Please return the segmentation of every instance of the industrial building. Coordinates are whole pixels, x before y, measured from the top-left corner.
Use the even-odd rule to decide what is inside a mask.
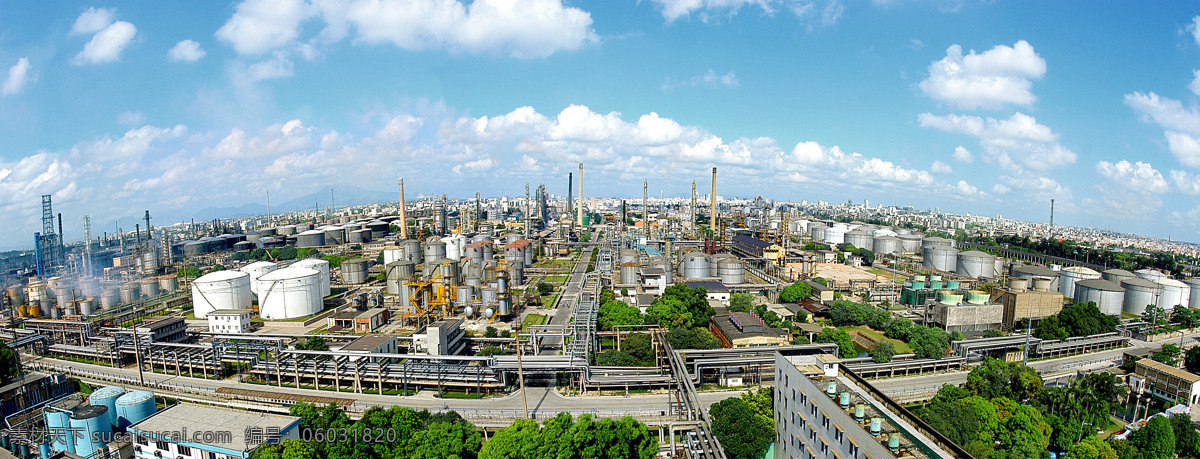
[[[730,313],[714,315],[710,321],[709,331],[721,342],[723,348],[737,348],[788,345],[791,339],[789,330],[784,329],[767,327],[763,320],[754,313],[744,312],[734,312]]]
[[[356,361],[364,356],[371,354],[399,354],[398,338],[392,335],[376,334],[368,334],[354,340],[339,349],[339,351],[351,356],[350,359]],[[376,361],[374,360],[368,356],[368,361]]]
[[[949,332],[958,331],[964,333],[976,333],[992,330],[1000,329],[1003,322],[1004,312],[1004,305],[990,302],[987,294],[981,291],[966,291],[966,302],[963,294],[950,291],[941,291],[937,301],[931,303],[927,306],[926,319],[927,325],[939,327]]]
[[[216,310],[208,314],[209,331],[212,333],[245,333],[249,331],[251,327],[251,316],[254,311],[249,309],[228,309],[226,310]]]
[[[1034,288],[1029,288],[1029,281],[1022,278],[1012,278],[1008,289],[1003,290],[999,298],[1004,307],[1003,320],[1003,327],[1012,329],[1019,320],[1028,319],[1034,325],[1043,318],[1056,314],[1064,308],[1064,297],[1059,291],[1051,290],[1048,282],[1034,280]]]
[[[965,457],[964,451],[898,404],[884,396],[862,379],[840,365],[837,358],[826,354],[806,355],[787,355],[777,351],[775,358],[774,420],[776,433],[774,455],[778,459],[821,459],[833,457],[889,459],[899,457],[926,458]]]
[[[1186,405],[1190,408],[1200,403],[1200,376],[1175,367],[1158,362],[1148,358],[1137,360],[1134,372],[1131,376],[1130,385],[1134,393],[1146,393],[1160,399],[1173,404],[1177,403]]]
[[[130,426],[127,430],[134,435],[136,456],[140,458],[197,457],[249,458],[261,445],[299,437],[300,418],[292,416],[251,412],[185,403],[181,403],[165,409]],[[170,432],[210,432],[212,438],[205,441],[209,435],[191,436],[185,439],[169,435]]]

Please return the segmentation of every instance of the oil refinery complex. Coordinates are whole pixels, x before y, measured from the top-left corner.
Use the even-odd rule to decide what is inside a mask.
[[[658,429],[666,457],[725,457],[711,430],[706,407],[717,399],[703,388],[775,385],[776,390],[776,457],[877,457],[963,457],[963,449],[932,429],[900,404],[928,399],[937,385],[902,385],[908,378],[959,373],[984,357],[1053,362],[1095,353],[1110,361],[1148,337],[1142,317],[1148,306],[1200,308],[1200,279],[1152,269],[1121,270],[1111,266],[964,241],[957,233],[1070,239],[1093,244],[1200,255],[1191,244],[1003,219],[881,206],[718,198],[716,167],[708,196],[677,198],[650,198],[648,183],[639,199],[584,196],[582,163],[563,197],[550,195],[543,184],[520,196],[447,198],[463,190],[407,201],[401,179],[396,202],[153,226],[149,210],[135,228],[95,234],[88,223],[81,241],[66,242],[50,196],[43,197],[43,227],[35,233],[33,251],[0,261],[4,292],[0,338],[19,351],[27,373],[17,384],[0,388],[6,424],[0,447],[24,457],[241,457],[256,445],[176,444],[154,436],[197,419],[223,419],[226,426],[271,428],[275,439],[296,438],[297,418],[283,414],[296,401],[319,401],[360,408],[385,397],[397,406],[422,406],[416,394],[505,400],[534,386],[557,386],[565,405],[614,410],[610,395],[642,391],[664,397],[625,412]],[[838,299],[860,299],[900,319],[962,335],[940,360],[903,354],[884,364],[863,356],[839,360],[837,344],[807,342]],[[716,349],[675,349],[657,324],[602,330],[598,323],[604,295],[644,312],[673,285],[702,286],[715,314],[708,328],[722,346]],[[1119,332],[1057,341],[1032,338],[1025,329],[1073,304],[1090,302],[1122,322]],[[596,356],[634,334],[650,335],[655,363],[639,367],[598,365]],[[799,328],[772,327],[757,312],[729,311],[731,296],[746,292],[780,318],[809,317]],[[509,412],[459,410],[464,419],[494,428],[530,414],[528,401]],[[789,303],[780,296],[794,282],[809,285],[813,296]],[[73,391],[68,377],[104,386],[86,396]],[[29,431],[61,432],[68,427],[97,435],[34,437]],[[797,424],[825,425],[824,430],[802,435]],[[871,345],[868,335],[854,335],[855,345]],[[779,410],[802,413],[783,420]]]

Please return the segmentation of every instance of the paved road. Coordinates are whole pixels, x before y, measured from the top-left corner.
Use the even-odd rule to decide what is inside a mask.
[[[582,291],[588,265],[595,247],[588,247],[581,250],[581,254],[573,268],[572,272],[565,285],[554,314],[549,320],[549,324],[568,324],[575,304],[578,300]],[[550,355],[556,354],[561,350],[562,342],[561,337],[546,337],[542,342],[537,354]]]

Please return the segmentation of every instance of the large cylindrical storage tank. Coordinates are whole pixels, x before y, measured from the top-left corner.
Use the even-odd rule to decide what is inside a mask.
[[[341,244],[346,242],[346,231],[344,227],[338,226],[335,226],[324,229],[324,239],[328,245],[332,245]]]
[[[682,276],[686,279],[697,279],[709,277],[710,266],[709,257],[701,252],[693,252],[685,254],[682,263]]]
[[[347,238],[348,243],[363,243],[372,241],[371,232],[370,230],[362,229],[357,230],[353,230],[348,233]]]
[[[159,254],[157,250],[149,250],[142,254],[141,261],[142,274],[147,275],[156,274],[160,266]]]
[[[1135,270],[1134,274],[1138,277],[1152,281],[1157,283],[1161,280],[1170,278],[1171,277],[1157,270],[1147,268],[1143,269]]]
[[[390,231],[390,227],[387,222],[379,221],[374,221],[367,224],[366,228],[370,230],[372,239],[381,239],[386,237]]]
[[[1162,287],[1156,283],[1148,280],[1135,277],[1121,281],[1121,285],[1125,290],[1125,295],[1122,310],[1125,313],[1139,315],[1143,314],[1148,305],[1156,305],[1158,297],[1162,292]]]
[[[476,287],[468,285],[460,285],[456,287],[456,296],[455,300],[457,305],[462,308],[467,308],[474,300],[476,296]]]
[[[441,280],[445,284],[450,285],[454,285],[458,284],[459,273],[458,272],[459,264],[454,261],[447,258],[443,258],[435,261],[433,264],[435,268],[433,272],[434,272],[437,278]]]
[[[925,267],[948,272],[956,272],[957,268],[957,260],[958,250],[953,248],[940,245],[931,245],[922,248],[923,260],[923,264]]]
[[[1200,308],[1200,278],[1192,278],[1182,281],[1188,285],[1190,291],[1188,307],[1191,308]]]
[[[261,228],[257,231],[261,237],[266,237],[273,236],[277,234],[277,229],[274,227],[269,227],[267,228]]]
[[[173,293],[179,290],[179,285],[177,276],[174,274],[162,275],[158,278],[160,290],[164,293],[168,294]]]
[[[385,275],[387,291],[390,294],[400,294],[404,283],[415,276],[415,264],[407,261],[399,261],[385,266]]]
[[[619,251],[618,263],[634,263],[638,261],[638,252],[634,250],[628,249],[623,249]]]
[[[249,275],[251,292],[257,295],[257,286],[254,282],[263,275],[276,270],[280,267],[276,263],[267,261],[258,261],[241,268],[238,271],[245,273]]]
[[[87,397],[90,405],[102,405],[108,408],[106,415],[111,426],[117,426],[117,418],[116,403],[117,399],[126,394],[126,389],[116,386],[106,386],[95,391]]]
[[[1054,278],[1046,277],[1034,277],[1031,281],[1030,285],[1033,290],[1041,292],[1047,292],[1054,291],[1053,286]]]
[[[432,241],[425,244],[423,262],[427,263],[435,261],[439,259],[446,258],[446,244],[440,241]]]
[[[98,301],[94,298],[85,298],[77,301],[77,308],[78,314],[85,316],[89,316],[95,313],[96,301]]]
[[[112,426],[108,412],[109,408],[104,405],[90,405],[77,409],[70,417],[69,423],[75,434],[78,435],[75,447],[77,455],[84,457],[92,456],[105,448],[105,440],[111,441]]]
[[[20,285],[10,285],[7,289],[8,296],[13,302],[13,304],[20,305],[25,304],[25,295],[23,290]]]
[[[1102,278],[1108,280],[1118,283],[1124,280],[1137,277],[1136,275],[1128,271],[1114,268],[1102,272]]]
[[[1118,283],[1102,279],[1086,279],[1075,282],[1073,287],[1074,291],[1073,302],[1078,303],[1094,302],[1102,313],[1114,316],[1121,316],[1125,293],[1125,289]]]
[[[958,253],[957,267],[956,271],[958,274],[978,279],[990,279],[996,277],[995,268],[995,256],[981,251],[968,251]]]
[[[43,414],[47,431],[47,438],[51,443],[51,449],[55,452],[76,452],[76,437],[70,429],[70,419],[72,412],[78,408],[80,404],[78,400],[71,398],[66,398],[53,403],[43,409]]]
[[[1163,291],[1159,298],[1158,306],[1168,311],[1172,311],[1176,306],[1181,305],[1185,307],[1189,305],[1191,292],[1190,287],[1182,282],[1166,277],[1154,281],[1163,287]]]
[[[65,306],[74,302],[76,298],[75,290],[69,285],[60,284],[53,289],[56,303],[60,306]]]
[[[343,261],[340,266],[343,283],[348,284],[361,284],[367,282],[368,262],[364,259],[358,258]]]
[[[392,263],[405,259],[403,247],[389,247],[382,250],[382,256],[384,267]]]
[[[524,263],[527,265],[533,265],[534,260],[533,259],[534,253],[533,249],[533,245],[530,241],[526,240],[522,240],[523,244],[522,248],[524,257]]]
[[[515,262],[515,261],[508,264],[509,279],[511,283],[511,285],[516,286],[524,285],[525,283],[524,269],[525,265],[523,262]]]
[[[510,262],[518,260],[524,261],[524,255],[522,247],[515,243],[505,245],[504,256],[504,260]]]
[[[156,298],[162,295],[157,278],[146,278],[141,281],[140,290],[143,296],[148,299]]]
[[[297,237],[296,247],[301,248],[309,248],[320,247],[326,245],[324,232],[317,230],[310,230],[299,234]]]
[[[483,259],[483,245],[476,242],[464,245],[463,256],[472,262],[482,263]]]
[[[1057,291],[1059,288],[1058,281],[1059,277],[1059,272],[1046,267],[1034,265],[1013,265],[1011,269],[1011,276],[1027,279],[1031,281],[1036,278],[1043,277],[1052,279],[1051,285],[1051,289]]]
[[[506,316],[511,314],[511,302],[510,287],[508,283],[508,275],[506,271],[499,271],[497,274],[497,297],[498,311],[501,316]]]
[[[636,263],[624,263],[620,264],[619,275],[621,285],[630,285],[637,284],[638,278],[637,274],[640,265]]]
[[[1075,298],[1074,289],[1076,283],[1086,280],[1101,279],[1101,274],[1094,270],[1084,267],[1073,266],[1062,269],[1059,274],[1059,291],[1067,297],[1071,298]]]
[[[294,263],[289,266],[300,267],[304,267],[314,269],[320,272],[320,291],[323,297],[328,297],[331,293],[331,271],[329,262],[323,259],[315,258],[308,258]]]
[[[156,412],[156,406],[154,394],[148,391],[133,391],[120,396],[115,402],[118,429],[124,429],[145,419]]]
[[[825,234],[828,227],[821,223],[814,222],[809,224],[808,233],[812,241],[819,243],[823,242],[825,239]]]
[[[745,273],[742,261],[734,257],[729,257],[718,262],[718,274],[723,284],[730,285],[745,284]]]
[[[481,291],[481,301],[484,305],[489,307],[494,306],[497,301],[498,297],[497,291],[495,287],[490,286],[488,287],[484,287]]]
[[[832,227],[825,230],[824,235],[824,242],[828,244],[835,245],[845,243],[845,236],[847,232],[844,227]]]
[[[856,229],[847,233],[844,238],[846,243],[850,244],[857,248],[872,250],[874,246],[874,241],[873,230]]]
[[[122,285],[120,288],[120,299],[123,304],[131,304],[137,302],[140,298],[140,288],[139,284],[133,282]]]
[[[450,237],[441,238],[441,242],[445,243],[446,251],[446,258],[456,261],[462,258],[462,241],[464,240],[457,237],[451,236]]]
[[[209,312],[219,309],[250,309],[252,300],[252,294],[249,275],[243,272],[226,270],[209,273],[192,282],[192,291],[194,308],[193,313],[196,318],[206,318]]]
[[[80,293],[86,297],[96,297],[101,295],[102,291],[99,279],[95,277],[86,277],[81,279],[80,280]]]
[[[898,256],[903,253],[901,239],[893,236],[881,236],[875,238],[872,250],[875,253],[879,255],[889,255]]]
[[[119,290],[115,288],[104,288],[100,300],[100,307],[106,310],[118,306],[120,302]]]
[[[403,255],[406,261],[408,261],[419,264],[423,262],[422,251],[422,246],[420,242],[416,240],[411,239],[402,241],[399,245],[404,249]]]
[[[260,300],[259,316],[269,320],[280,320],[308,316],[320,312],[323,308],[323,295],[321,295],[320,271],[307,267],[300,267],[294,265],[265,274],[257,280]]]

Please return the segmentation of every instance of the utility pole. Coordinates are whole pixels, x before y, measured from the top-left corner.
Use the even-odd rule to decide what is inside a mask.
[[[527,400],[527,395],[525,389],[525,382],[523,374],[522,353],[522,347],[520,341],[520,329],[516,334],[515,340],[517,348],[518,363],[519,383],[520,390],[522,395],[523,415],[524,419],[529,419]]]

